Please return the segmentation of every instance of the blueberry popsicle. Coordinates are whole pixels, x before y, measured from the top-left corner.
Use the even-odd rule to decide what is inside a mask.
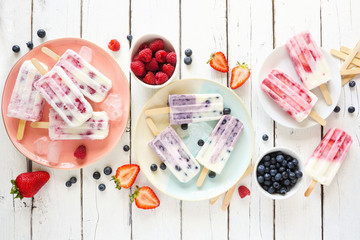
[[[149,146],[152,150],[166,165],[178,180],[183,183],[187,183],[198,174],[200,170],[200,166],[194,158],[181,139],[177,134],[174,129],[170,126],[160,133],[158,131],[155,125],[149,117],[146,121],[152,132],[156,135],[154,139],[149,143]]]
[[[311,90],[319,86],[328,105],[331,105],[332,103],[331,97],[326,86],[326,82],[328,82],[332,77],[332,73],[325,58],[322,53],[320,48],[313,39],[311,35],[308,31],[306,31],[296,35],[289,39],[286,45],[287,50],[296,71],[299,77],[307,89]]]
[[[223,97],[219,94],[182,94],[180,95],[168,95],[168,101],[169,107],[160,108],[154,109],[149,109],[145,111],[145,115],[148,116],[166,113],[169,113],[170,125],[183,124],[191,123],[196,122],[217,120],[221,118],[223,114]]]
[[[70,49],[66,50],[66,51],[61,57],[47,48],[43,46],[42,51],[54,59],[58,61],[55,66],[61,67],[70,78],[85,96],[95,102],[100,102],[104,100],[109,91],[112,87],[112,83],[110,79],[105,76],[82,57],[74,51]]]
[[[241,121],[235,117],[230,115],[224,115],[219,121],[215,127],[207,140],[195,158],[198,162],[204,166],[204,167],[196,185],[200,187],[202,184],[209,169],[210,170],[219,174],[220,174],[228,160],[243,130],[243,125]]]
[[[316,184],[318,182],[324,185],[329,185],[338,171],[352,143],[352,138],[344,131],[340,129],[336,128],[331,128],[326,134],[320,143],[317,147],[305,166],[305,172],[313,179],[309,187],[305,193],[305,197],[309,196]]]

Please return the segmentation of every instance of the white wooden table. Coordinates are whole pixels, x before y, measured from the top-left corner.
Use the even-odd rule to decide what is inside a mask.
[[[306,29],[310,30],[316,40],[326,49],[337,48],[341,45],[353,47],[360,37],[360,0],[203,0],[199,1],[187,0],[100,0],[0,0],[0,90],[4,85],[7,75],[14,63],[28,51],[25,43],[31,39],[36,46],[44,41],[61,37],[81,37],[96,43],[108,51],[107,44],[112,37],[120,40],[121,50],[113,55],[129,78],[132,96],[131,113],[127,130],[118,146],[106,157],[97,163],[80,170],[58,170],[47,168],[27,160],[13,147],[1,122],[0,141],[0,239],[216,239],[360,239],[360,160],[359,95],[358,91],[360,83],[354,88],[343,87],[339,104],[341,112],[328,117],[328,126],[324,128],[318,126],[303,130],[288,129],[273,122],[264,112],[257,99],[254,81],[261,63],[273,48],[283,44],[292,34]],[[146,32],[157,32],[167,36],[174,44],[182,59],[186,48],[193,49],[193,62],[189,67],[181,61],[179,78],[199,77],[213,79],[225,85],[229,84],[230,74],[223,74],[213,71],[206,63],[211,52],[224,51],[232,68],[238,60],[248,62],[252,70],[252,79],[235,91],[243,100],[251,112],[255,128],[256,144],[253,161],[267,148],[281,145],[292,148],[305,159],[310,155],[328,128],[336,126],[348,131],[354,137],[354,143],[346,160],[330,187],[316,187],[310,198],[304,198],[303,193],[310,180],[306,178],[305,184],[298,194],[284,201],[273,201],[261,195],[256,188],[253,178],[249,177],[240,183],[250,188],[251,196],[244,199],[235,194],[227,211],[220,210],[222,199],[211,207],[207,201],[197,202],[185,202],[173,199],[155,190],[162,204],[155,210],[143,211],[128,203],[131,190],[118,191],[104,174],[98,182],[91,177],[95,170],[102,171],[107,164],[114,169],[122,164],[137,162],[131,140],[136,120],[145,102],[155,91],[145,89],[129,76],[129,43],[125,37],[131,33],[135,39]],[[33,199],[13,200],[10,194],[10,180],[23,171],[47,170],[52,178]],[[78,182],[70,188],[65,188],[65,183],[71,176],[77,176]],[[46,39],[37,38],[36,31],[43,27],[47,33]],[[150,184],[141,173],[136,182],[140,185]],[[21,52],[15,55],[10,49],[15,43],[21,46]],[[97,188],[101,181],[108,187],[101,193]],[[357,111],[351,115],[346,110],[352,104]],[[131,151],[123,152],[123,145],[131,145]],[[260,137],[265,133],[270,136],[266,143]]]

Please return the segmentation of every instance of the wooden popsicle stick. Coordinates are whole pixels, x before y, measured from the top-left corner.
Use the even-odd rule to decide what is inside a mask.
[[[215,197],[210,199],[209,201],[210,205],[211,205],[215,204],[218,199],[223,195],[221,194]]]
[[[346,54],[347,55],[351,53],[351,49],[345,46],[341,46],[340,49],[340,51]],[[355,55],[355,59],[356,58],[360,59],[360,53],[358,53]]]
[[[38,60],[39,59],[33,58],[32,57],[31,61],[34,66],[41,74],[41,75],[45,75],[47,72],[47,71],[41,64]]]
[[[33,122],[30,124],[32,128],[49,128],[49,122]]]
[[[203,170],[201,172],[196,184],[197,184],[198,187],[201,187],[209,170],[205,167],[203,167]]]
[[[170,113],[170,107],[164,107],[160,108],[150,109],[145,110],[145,116],[148,116],[157,115]]]
[[[317,181],[313,179],[312,180],[304,194],[305,197],[308,197],[311,193],[315,187],[317,183]]]
[[[238,183],[250,174],[253,170],[255,166],[255,164],[254,164],[249,167],[248,168],[244,173],[240,179],[238,180],[236,184],[227,191],[225,197],[223,201],[222,210],[225,211],[228,207],[230,203],[232,196],[235,190]]]
[[[60,56],[58,55],[54,52],[48,48],[47,47],[43,47],[42,46],[41,51],[50,57],[57,61],[60,59]]]
[[[356,45],[349,54],[345,60],[343,64],[340,69],[340,70],[344,70],[347,69],[350,64],[354,58],[355,56],[358,52],[360,48],[360,41],[358,41]]]
[[[340,74],[344,76],[353,75],[360,74],[360,68],[352,68],[350,69],[340,70]]]
[[[146,118],[146,122],[148,126],[152,132],[154,136],[156,136],[160,134],[160,132],[154,123],[151,118]]]
[[[26,120],[24,120],[20,119],[18,126],[17,136],[17,140],[22,140],[23,138],[25,128],[26,122]]]
[[[309,115],[313,120],[317,121],[320,125],[325,126],[326,124],[326,120],[325,120],[320,116],[313,110],[312,109]]]
[[[331,49],[330,52],[332,55],[343,60],[345,60],[347,58],[348,54],[344,53],[345,52],[338,51],[334,49]],[[359,66],[360,68],[360,59],[354,58],[349,66],[350,69],[350,67],[355,66]],[[352,63],[352,66],[351,65]]]
[[[326,84],[325,83],[320,85],[320,89],[322,93],[322,94],[324,97],[325,101],[328,105],[332,105],[332,102],[331,95],[330,95]]]

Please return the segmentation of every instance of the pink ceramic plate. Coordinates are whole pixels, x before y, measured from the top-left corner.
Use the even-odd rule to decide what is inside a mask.
[[[93,43],[82,39],[74,38],[64,38],[49,41],[35,48],[20,59],[11,70],[6,81],[3,93],[2,104],[2,115],[6,130],[11,141],[20,152],[30,159],[38,163],[49,167],[65,169],[74,169],[83,167],[93,163],[107,155],[117,144],[125,130],[129,114],[130,106],[130,92],[127,78],[113,57],[101,48]],[[112,88],[109,94],[117,94],[121,96],[121,102],[122,114],[118,121],[110,121],[109,136],[103,140],[76,140],[58,141],[61,148],[61,153],[57,161],[49,161],[47,155],[39,155],[35,153],[34,141],[49,134],[47,129],[35,129],[30,126],[30,122],[27,122],[24,134],[24,138],[19,142],[16,138],[19,120],[14,118],[7,117],[7,109],[19,69],[24,61],[36,57],[50,68],[55,64],[55,61],[41,52],[41,47],[46,46],[61,56],[69,47],[78,53],[83,45],[92,49],[92,59],[91,64],[95,67],[112,81]],[[73,155],[76,148],[83,143],[87,148],[87,157],[83,160],[78,160]],[[102,103],[96,103],[89,101],[92,104],[94,111],[102,111]],[[48,121],[49,104],[46,104],[42,121]]]

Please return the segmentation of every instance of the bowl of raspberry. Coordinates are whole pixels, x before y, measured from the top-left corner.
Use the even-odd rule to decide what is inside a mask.
[[[145,87],[156,89],[161,88],[168,84],[176,78],[178,70],[178,57],[174,47],[173,46],[170,41],[163,36],[156,34],[146,34],[136,40],[132,46],[130,52],[130,67],[132,76],[140,82]]]

